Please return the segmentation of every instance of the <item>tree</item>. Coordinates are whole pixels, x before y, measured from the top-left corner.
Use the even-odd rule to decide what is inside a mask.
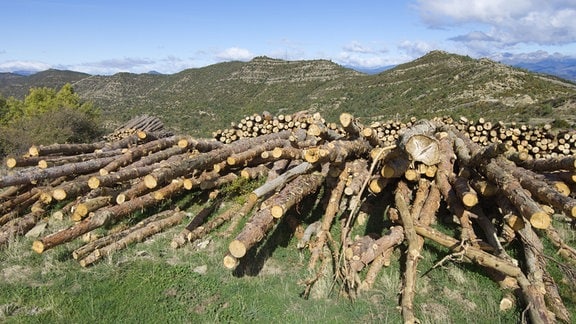
[[[56,142],[74,142],[89,141],[100,135],[102,131],[97,123],[98,111],[91,102],[83,102],[70,84],[66,84],[59,90],[44,87],[40,88],[31,88],[28,95],[22,101],[12,97],[5,99],[0,96],[0,155],[23,150],[33,144],[48,144]]]

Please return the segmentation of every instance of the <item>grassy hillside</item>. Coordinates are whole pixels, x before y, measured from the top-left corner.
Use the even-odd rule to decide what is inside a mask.
[[[31,87],[46,87],[55,89],[59,89],[67,83],[72,83],[90,76],[89,74],[79,72],[71,71],[50,69],[27,76],[23,76],[11,73],[0,73],[0,94],[6,98],[12,96],[18,99],[23,99],[28,94]]]
[[[102,108],[109,119],[117,123],[143,113],[160,115],[169,127],[186,133],[207,135],[216,128],[227,127],[229,123],[249,114],[266,111],[276,114],[305,110],[322,113],[326,118],[335,119],[341,112],[348,111],[362,118],[375,117],[385,119],[447,115],[455,117],[462,115],[473,117],[481,116],[493,119],[528,121],[532,118],[549,121],[559,119],[573,123],[576,118],[576,107],[575,103],[576,85],[567,81],[549,76],[539,75],[484,59],[479,60],[439,51],[434,51],[416,60],[375,75],[365,75],[324,60],[302,61],[288,61],[259,57],[249,62],[227,62],[196,69],[189,69],[173,75],[139,75],[123,73],[110,76],[95,76],[83,79],[73,84],[79,94]]]

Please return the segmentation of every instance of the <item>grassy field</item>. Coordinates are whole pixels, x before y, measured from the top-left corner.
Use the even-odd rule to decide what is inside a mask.
[[[163,323],[212,323],[217,322],[316,323],[320,322],[343,323],[357,322],[400,323],[401,317],[398,307],[401,278],[402,249],[396,250],[391,266],[382,270],[373,289],[362,293],[353,301],[344,296],[330,278],[322,278],[308,300],[300,296],[304,289],[303,281],[314,276],[307,271],[309,251],[296,249],[297,241],[290,233],[286,224],[281,222],[267,238],[232,272],[220,265],[229,241],[215,233],[181,249],[171,249],[170,240],[182,228],[174,228],[140,244],[132,245],[88,268],[82,268],[71,257],[71,251],[81,243],[73,242],[38,255],[29,249],[33,239],[23,238],[13,241],[8,248],[0,252],[0,321],[10,323]],[[424,323],[517,323],[521,317],[522,308],[518,307],[506,312],[499,311],[499,302],[503,295],[497,284],[488,278],[483,270],[464,263],[444,263],[442,266],[429,270],[449,252],[433,244],[427,244],[419,267],[421,275],[418,279],[415,304],[417,317]],[[574,312],[575,293],[564,284],[562,292],[568,307]],[[562,283],[562,272],[555,271],[558,281]]]

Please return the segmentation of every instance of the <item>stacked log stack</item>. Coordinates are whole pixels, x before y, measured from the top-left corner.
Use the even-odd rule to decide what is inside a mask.
[[[545,270],[549,259],[542,251],[542,239],[553,243],[567,263],[576,262],[576,248],[554,228],[564,222],[575,222],[576,136],[571,132],[553,132],[549,126],[539,127],[446,117],[424,120],[372,122],[365,125],[351,114],[343,113],[337,123],[327,122],[318,114],[301,113],[273,116],[268,113],[248,116],[228,129],[215,131],[212,139],[197,139],[164,131],[156,119],[148,116],[137,118],[100,142],[79,144],[58,144],[33,147],[27,155],[7,159],[8,172],[0,180],[0,247],[40,226],[45,230],[31,246],[38,254],[86,235],[104,226],[126,221],[136,212],[144,213],[136,223],[122,231],[99,237],[72,252],[82,266],[87,266],[132,242],[137,242],[168,228],[182,226],[170,245],[177,249],[228,224],[221,234],[229,237],[229,249],[222,259],[225,267],[235,270],[249,265],[251,254],[281,222],[306,226],[299,237],[297,248],[310,250],[309,269],[317,274],[305,281],[304,296],[308,295],[322,276],[334,278],[352,298],[372,286],[379,271],[392,262],[405,262],[400,308],[406,322],[417,322],[413,304],[420,252],[428,241],[435,242],[452,251],[448,258],[458,256],[485,269],[488,275],[509,279],[500,282],[505,289],[516,292],[534,322],[570,321],[571,317],[563,303],[554,280]],[[260,177],[263,183],[252,191],[237,193],[244,196],[243,204],[233,203],[228,209],[220,208],[233,184]],[[207,207],[194,216],[186,212],[188,192],[202,191],[207,193]],[[303,210],[303,200],[325,211],[320,220],[311,221],[305,216],[297,217],[294,209]],[[392,224],[383,231],[358,237],[354,229],[369,223],[381,223]],[[515,240],[526,259],[519,263],[503,247]],[[435,228],[441,214],[448,226],[456,227],[457,237],[448,236]],[[406,252],[406,258],[393,260],[393,250]],[[53,228],[54,218],[67,224],[64,228]],[[327,274],[325,269],[335,269],[333,274]],[[507,299],[502,305],[507,305],[515,299]]]

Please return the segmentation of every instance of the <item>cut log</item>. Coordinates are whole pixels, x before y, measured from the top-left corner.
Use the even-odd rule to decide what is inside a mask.
[[[94,251],[110,244],[121,239],[131,232],[135,230],[143,227],[151,223],[156,221],[167,217],[177,212],[176,210],[166,210],[159,213],[153,215],[144,219],[128,229],[106,235],[90,242],[76,249],[72,253],[72,255],[75,260],[80,260],[82,259]]]
[[[291,208],[305,197],[315,192],[322,183],[325,177],[319,172],[313,172],[315,173],[300,175],[286,185],[270,202],[270,212],[274,218],[280,218]]]
[[[68,175],[80,175],[90,173],[96,171],[105,165],[113,161],[116,157],[107,157],[87,161],[63,165],[45,169],[34,169],[27,172],[17,172],[0,177],[0,188],[15,185],[37,183],[44,180],[49,180]]]
[[[86,217],[89,213],[98,209],[105,206],[109,205],[112,200],[112,196],[101,196],[99,197],[91,198],[77,204],[72,215],[71,214],[71,219],[76,222],[81,220]]]
[[[407,129],[402,135],[399,140],[399,147],[407,153],[411,161],[421,162],[427,165],[433,165],[439,163],[440,156],[438,146],[438,142],[434,136],[437,127],[434,123],[427,121],[422,121]]]
[[[544,229],[550,225],[551,219],[549,215],[534,201],[515,178],[500,167],[496,161],[492,161],[486,165],[485,170],[487,177],[499,187],[505,195],[514,205],[518,210],[535,228]]]
[[[518,180],[521,186],[529,191],[533,197],[541,202],[549,205],[559,211],[563,211],[568,216],[576,219],[576,199],[563,195],[547,182],[543,180],[538,179],[538,176],[532,171],[512,165],[503,159],[498,159],[498,165],[507,171]]]
[[[251,192],[249,199],[255,201],[278,189],[282,187],[299,175],[304,174],[312,170],[314,167],[311,163],[303,162],[294,167],[271,181],[267,181],[261,186]]]
[[[94,214],[70,227],[44,237],[38,240],[33,243],[33,250],[39,254],[55,246],[66,243],[86,233],[109,223],[125,217],[135,211],[143,209],[155,204],[159,201],[154,196],[155,192],[150,193],[139,197],[122,204],[100,209]],[[168,197],[176,193],[183,188],[181,183],[172,183],[158,190],[162,192],[163,196]]]
[[[272,229],[275,223],[275,220],[269,208],[259,210],[259,211],[252,216],[248,222],[234,240],[230,242],[228,249],[230,253],[233,257],[238,259],[246,255],[247,251],[257,243],[261,241],[268,232],[268,231]]]
[[[128,229],[129,233],[118,240],[103,247],[97,249],[79,261],[81,266],[85,267],[112,253],[112,252],[120,250],[126,247],[133,242],[140,242],[149,237],[162,231],[167,228],[172,227],[180,223],[186,215],[186,213],[182,211],[175,211],[169,216],[149,223],[143,226],[138,226],[135,230],[134,228]]]
[[[340,210],[339,209],[340,203],[349,175],[349,169],[346,165],[342,170],[338,178],[338,182],[334,188],[332,189],[326,209],[322,219],[322,223],[319,231],[317,235],[317,241],[312,250],[308,268],[311,269],[315,268],[318,259],[323,249],[329,234],[330,229],[334,219]]]

